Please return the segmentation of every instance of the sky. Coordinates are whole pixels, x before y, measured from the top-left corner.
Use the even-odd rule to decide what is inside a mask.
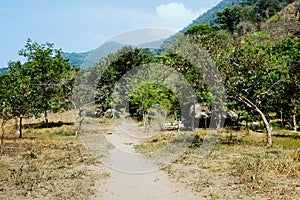
[[[53,43],[55,48],[61,49],[65,52],[85,52],[96,48],[111,38],[117,36],[122,33],[136,29],[145,28],[159,28],[174,31],[178,31],[185,27],[189,24],[201,14],[219,3],[222,0],[189,0],[187,1],[177,0],[81,0],[0,0],[0,67],[6,67],[8,62],[20,60],[17,52],[24,48],[27,39],[30,39],[41,44],[48,42]]]

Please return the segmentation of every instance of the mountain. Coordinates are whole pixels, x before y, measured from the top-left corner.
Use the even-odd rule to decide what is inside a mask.
[[[217,13],[225,9],[226,8],[233,6],[239,3],[241,3],[246,1],[248,0],[222,0],[221,2],[214,7],[209,10],[201,15],[190,24],[182,30],[181,29],[180,33],[184,33],[189,28],[194,25],[197,24],[203,24],[216,25],[217,23],[216,21]]]
[[[81,66],[85,58],[88,56],[89,52],[79,53],[71,52],[73,53],[64,53],[63,56],[66,60],[67,58],[70,65]]]
[[[271,18],[269,22],[265,26],[263,22],[261,29],[265,30],[272,26],[276,25],[280,29],[287,26],[285,21],[283,25],[275,21],[282,17],[275,14],[286,6],[295,0],[274,0],[270,1],[266,0],[222,0],[221,2],[200,16],[196,19],[190,24],[177,34],[183,34],[187,29],[196,24],[208,24],[212,26],[217,24],[216,20],[217,16],[217,13],[223,11],[225,8],[236,7],[238,11],[243,18],[254,24],[254,22],[259,19],[252,16],[260,16],[262,21],[266,22],[265,21]],[[114,41],[108,41],[96,49],[88,52],[78,53],[64,53],[64,58],[68,59],[70,64],[80,67],[85,67],[93,65],[99,61],[103,57],[116,52],[123,47],[129,45],[116,42]],[[147,43],[142,44],[138,45],[130,45],[131,46],[141,48],[148,48],[153,51],[160,48],[164,41],[172,40],[173,35],[169,38]],[[293,14],[296,9],[292,9],[292,11],[289,15],[289,19],[293,18]],[[287,15],[282,16],[287,19]],[[293,27],[297,27],[294,22]],[[281,34],[276,33],[277,36]],[[263,16],[267,13],[267,16]]]
[[[112,41],[108,41],[96,49],[88,52],[80,53],[64,53],[64,58],[68,59],[70,64],[74,65],[78,67],[86,67],[94,64],[98,62],[103,57],[116,52],[120,49],[127,45]],[[190,27],[195,24],[201,24],[206,23],[212,25],[216,24],[215,20],[218,12],[223,10],[223,9],[234,5],[238,3],[246,1],[247,0],[222,0],[220,3],[200,16],[189,25],[178,33],[183,33]],[[131,46],[141,48],[148,48],[153,51],[157,49],[162,45],[164,41],[170,39],[169,38],[138,45],[129,45]]]
[[[79,53],[71,52],[73,53],[64,53],[63,56],[66,59],[68,59],[70,64],[79,67],[86,67],[92,65],[96,63],[103,57],[109,54],[114,53],[121,48],[125,46],[126,45],[122,44],[112,41],[110,41],[105,43],[96,49],[87,52]]]
[[[139,48],[149,48],[151,50],[159,49],[160,47],[166,39],[160,39],[162,40],[154,41],[138,45],[136,46]]]
[[[96,64],[101,58],[113,53],[117,52],[120,49],[125,46],[131,46],[139,48],[148,48],[153,51],[159,48],[164,41],[164,39],[156,41],[155,41],[142,44],[138,45],[129,45],[120,43],[113,41],[109,41],[103,44],[99,47],[96,49],[92,50],[88,52],[80,53],[74,53],[76,52],[70,53],[64,53],[63,56],[66,59],[68,59],[70,64],[78,67],[82,67],[82,68]]]
[[[9,68],[2,67],[4,68],[0,68],[0,74],[4,74],[7,73],[8,69]]]

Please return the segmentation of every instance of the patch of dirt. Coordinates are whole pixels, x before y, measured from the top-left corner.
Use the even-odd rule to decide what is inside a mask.
[[[133,137],[129,132],[135,134],[136,128],[140,128],[129,124],[121,130],[112,123],[101,124],[103,132],[99,131],[99,127],[95,125],[93,130],[91,123],[84,129],[94,133],[93,138],[98,138],[101,144],[97,146],[93,141],[88,139],[92,135],[86,134],[84,140],[91,143],[86,144],[93,154],[98,154],[103,146],[111,146],[105,150],[107,154],[104,156],[102,152],[101,155],[93,155],[96,157],[100,157],[109,172],[110,176],[107,179],[98,181],[96,185],[96,193],[93,199],[122,200],[142,200],[153,199],[164,200],[168,199],[173,200],[177,200],[185,199],[190,200],[199,199],[188,189],[184,185],[170,181],[169,177],[157,166],[155,166],[141,154],[135,152],[134,145],[138,145],[143,140],[137,137]],[[106,138],[103,140],[102,136],[94,136],[104,134]],[[126,132],[123,131],[126,127]]]

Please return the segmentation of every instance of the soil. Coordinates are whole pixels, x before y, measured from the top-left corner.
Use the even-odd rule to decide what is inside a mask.
[[[116,123],[101,124],[100,127],[96,124],[89,123],[82,128],[87,131],[82,134],[82,140],[95,157],[100,158],[106,171],[110,174],[108,178],[104,180],[102,179],[96,182],[96,193],[92,199],[117,200],[148,200],[156,199],[161,200],[175,200],[188,199],[186,200],[202,199],[195,195],[192,191],[186,188],[184,184],[172,182],[167,174],[157,166],[149,161],[141,154],[135,152],[134,146],[143,141],[140,132],[136,131],[134,136],[127,133],[129,129],[136,130],[141,128],[132,123],[128,123],[120,129]],[[103,167],[98,169],[103,172]],[[98,155],[100,151],[102,155]],[[95,133],[92,135],[88,133]],[[97,141],[98,145],[94,142]],[[104,134],[105,138],[102,137]]]

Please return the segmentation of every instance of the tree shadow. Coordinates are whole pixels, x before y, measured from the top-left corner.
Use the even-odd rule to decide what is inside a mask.
[[[281,134],[275,134],[273,135],[274,137],[285,138],[300,139],[300,135],[295,134],[291,135]]]
[[[30,128],[36,129],[51,128],[60,127],[64,125],[74,125],[74,123],[70,122],[65,122],[59,121],[57,122],[49,122],[48,125],[44,122],[32,123],[24,124],[23,127],[27,129]]]

